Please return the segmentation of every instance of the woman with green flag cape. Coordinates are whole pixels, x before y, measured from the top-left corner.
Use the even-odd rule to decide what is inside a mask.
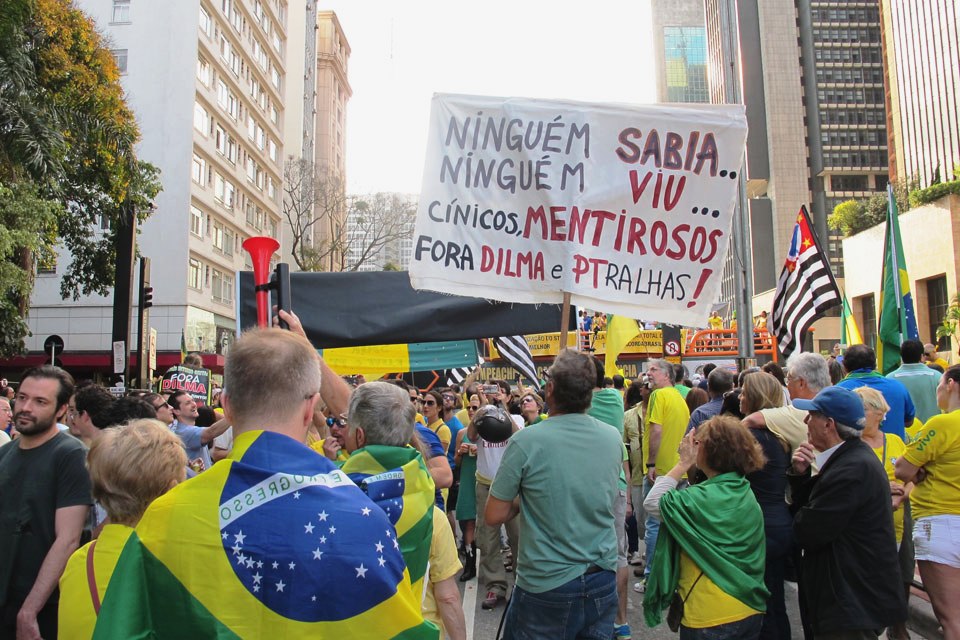
[[[659,477],[644,502],[644,509],[662,522],[643,605],[647,624],[652,627],[662,622],[662,611],[670,606],[668,621],[673,630],[679,628],[681,640],[704,638],[709,631],[709,638],[752,639],[758,637],[769,593],[764,585],[765,537],[762,513],[745,475],[763,468],[765,457],[756,441],[737,419],[719,415],[691,431],[680,444],[680,461],[667,475]],[[694,463],[708,479],[679,492],[675,488]]]

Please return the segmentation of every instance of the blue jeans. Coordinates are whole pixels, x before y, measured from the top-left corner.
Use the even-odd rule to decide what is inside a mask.
[[[661,521],[647,514],[645,521],[645,532],[644,539],[646,560],[645,558],[644,579],[648,579],[654,560],[654,555],[660,524]],[[652,487],[648,477],[644,477],[643,484],[643,498],[645,499]]]
[[[547,638],[561,640],[587,639],[592,640],[608,640],[613,637],[614,621],[618,603],[614,571],[601,571],[596,573],[582,575],[554,589],[541,593],[532,593],[519,587],[515,587],[507,609],[503,640],[541,640]]]
[[[709,627],[695,629],[680,625],[679,640],[755,640],[759,635],[762,623],[763,614],[756,614],[738,621]]]

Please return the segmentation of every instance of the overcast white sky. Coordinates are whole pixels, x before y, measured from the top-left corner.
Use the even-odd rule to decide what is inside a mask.
[[[348,74],[353,93],[347,112],[347,167],[349,192],[355,194],[381,191],[420,192],[431,95],[435,92],[538,98],[562,98],[596,102],[650,103],[656,100],[648,0],[592,0],[574,3],[569,0],[486,0],[480,3],[457,0],[325,0],[319,9],[336,11],[352,50]]]

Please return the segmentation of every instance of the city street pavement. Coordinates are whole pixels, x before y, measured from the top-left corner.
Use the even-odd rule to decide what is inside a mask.
[[[504,611],[503,605],[491,611],[481,610],[481,603],[485,594],[475,578],[465,583],[460,583],[468,635],[468,640],[494,640]],[[634,639],[653,640],[675,640],[679,635],[670,631],[665,623],[655,628],[648,628],[643,621],[642,599],[643,595],[632,590],[634,581],[631,568],[630,590],[628,604],[628,621],[631,627]],[[912,640],[942,640],[942,636],[937,632],[937,625],[929,605],[923,598],[913,595],[910,604],[910,629]],[[803,637],[798,606],[798,595],[796,583],[786,582],[787,609],[790,619],[793,640],[802,640]],[[509,572],[508,576],[512,584],[513,574]]]

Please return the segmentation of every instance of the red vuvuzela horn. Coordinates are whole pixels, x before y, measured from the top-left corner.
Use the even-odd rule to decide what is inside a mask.
[[[259,236],[249,238],[243,242],[242,248],[248,252],[252,258],[256,294],[257,314],[257,325],[262,328],[269,326],[268,291],[269,265],[272,255],[279,249],[280,245],[276,239],[269,237]]]

